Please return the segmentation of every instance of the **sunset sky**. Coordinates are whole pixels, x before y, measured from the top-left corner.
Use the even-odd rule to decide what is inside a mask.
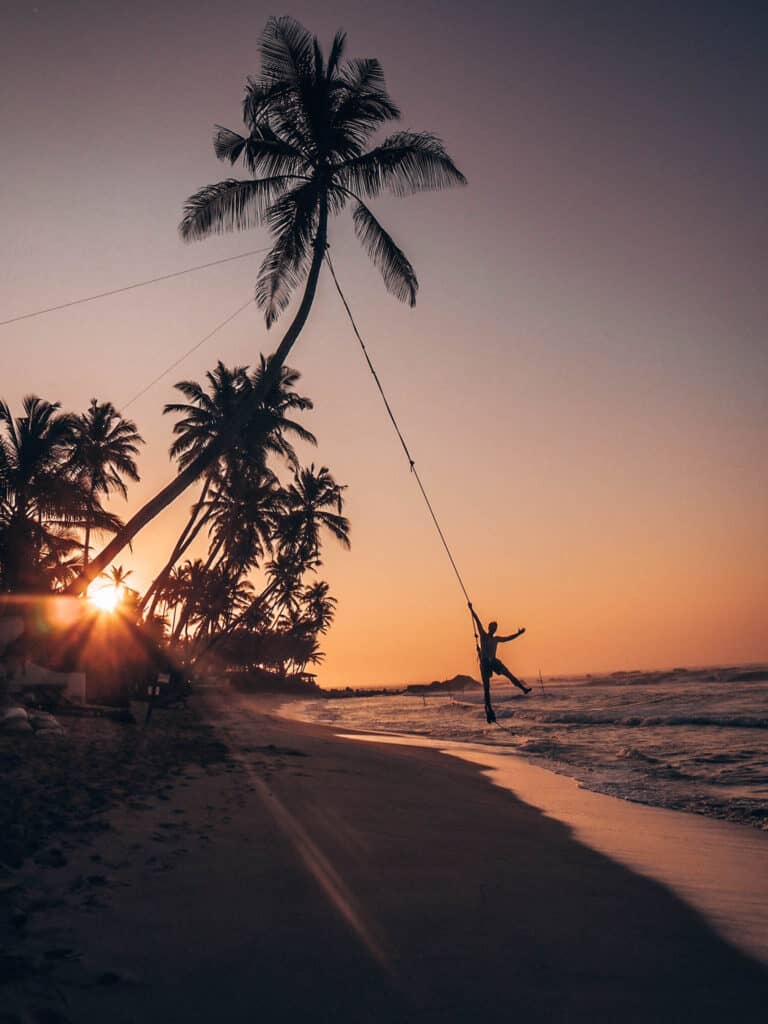
[[[0,319],[266,245],[266,231],[227,235],[186,246],[176,234],[183,202],[195,189],[233,173],[212,154],[213,124],[239,129],[244,80],[258,71],[257,41],[268,15],[290,13],[328,43],[338,26],[348,30],[350,56],[378,56],[406,127],[436,132],[470,182],[466,189],[375,202],[374,208],[413,261],[421,284],[415,311],[394,301],[353,235],[348,213],[330,228],[334,263],[479,613],[509,631],[525,624],[529,633],[503,651],[510,668],[524,675],[758,660],[768,658],[768,355],[766,61],[765,6],[751,3],[423,2],[291,4],[286,10],[245,0],[186,2],[10,2],[0,17],[0,113],[3,129]],[[330,281],[323,277],[311,319],[289,360],[317,408],[305,419],[320,441],[312,457],[345,483],[353,544],[348,553],[327,542],[324,573],[340,603],[319,680],[325,685],[395,685],[476,670],[468,612]],[[15,410],[30,391],[79,411],[94,396],[121,406],[252,294],[258,256],[1,329],[1,395]],[[280,341],[282,321],[268,333],[254,305],[126,410],[148,441],[124,517],[170,479],[170,420],[160,412],[179,378],[200,378],[220,358],[230,365],[252,363]],[[152,524],[117,561],[132,566],[137,587],[148,584],[174,540],[193,497],[190,493]]]

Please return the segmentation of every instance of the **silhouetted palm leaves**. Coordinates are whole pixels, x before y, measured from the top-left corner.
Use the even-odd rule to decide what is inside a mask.
[[[287,306],[295,290],[303,284],[303,295],[293,318],[251,397],[256,404],[276,380],[310,313],[327,247],[329,217],[351,206],[356,233],[383,276],[386,287],[401,300],[415,303],[418,283],[411,263],[366,204],[385,192],[399,196],[466,183],[438,137],[426,132],[397,131],[376,144],[375,133],[401,115],[387,92],[381,66],[376,59],[344,59],[346,35],[338,31],[326,58],[317,39],[292,18],[269,18],[261,42],[261,75],[247,81],[243,106],[244,134],[218,126],[214,138],[215,155],[231,164],[242,162],[251,178],[230,178],[198,190],[186,203],[179,231],[186,240],[199,239],[215,233],[265,224],[272,234],[272,246],[261,265],[256,282],[256,297],[269,327]],[[179,450],[180,472],[134,514],[129,522],[92,561],[88,571],[71,585],[71,592],[82,592],[91,577],[109,564],[137,533],[191,485],[207,473],[229,442],[223,438]],[[244,428],[250,417],[249,403],[242,404],[231,423],[232,434]]]
[[[372,138],[384,124],[399,119],[401,113],[388,94],[381,65],[376,59],[342,59],[346,48],[346,34],[337,32],[326,60],[317,39],[290,17],[269,18],[261,43],[261,78],[248,80],[243,105],[244,135],[218,125],[213,139],[216,157],[233,165],[241,161],[253,177],[245,180],[230,178],[201,189],[187,200],[180,230],[184,239],[198,239],[214,233],[266,224],[273,235],[273,246],[261,265],[256,285],[256,298],[270,326],[287,305],[295,288],[307,277],[317,236],[325,237],[327,218],[351,205],[356,234],[383,277],[386,288],[399,299],[414,305],[419,284],[410,261],[364,202],[387,192],[399,196],[466,183],[440,139],[428,132],[398,131],[372,147]]]
[[[126,499],[127,490],[124,478],[136,481],[140,480],[135,459],[143,442],[133,421],[122,417],[111,402],[98,403],[96,399],[92,399],[89,408],[85,414],[75,417],[73,422],[70,457],[71,466],[87,490],[90,505],[95,495],[106,497],[115,490]],[[85,531],[83,551],[83,566],[87,568],[90,546],[90,536],[94,523],[86,508]]]
[[[72,555],[84,546],[73,531],[87,522],[95,529],[114,531],[120,526],[120,519],[104,509],[77,456],[81,419],[60,411],[60,405],[28,395],[23,401],[23,415],[14,417],[6,402],[0,402],[0,584],[5,591],[40,590],[68,583],[80,560]]]

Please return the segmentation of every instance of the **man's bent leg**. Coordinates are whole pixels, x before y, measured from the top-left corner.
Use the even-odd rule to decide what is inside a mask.
[[[494,669],[496,673],[505,676],[514,685],[526,693],[530,692],[531,688],[515,677],[505,665],[497,659],[494,664]]]

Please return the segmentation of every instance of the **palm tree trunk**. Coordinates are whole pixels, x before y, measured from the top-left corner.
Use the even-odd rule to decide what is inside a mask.
[[[83,556],[83,572],[87,574],[88,566],[88,562],[91,528],[90,519],[86,519],[85,530]]]
[[[86,511],[85,533],[84,540],[83,565],[83,573],[86,574],[88,569],[90,541],[91,527],[91,510],[93,503],[95,488],[95,481],[92,475],[91,486],[90,484],[88,507]]]
[[[231,433],[214,441],[203,450],[200,455],[136,513],[91,562],[88,568],[67,589],[66,593],[78,595],[83,594],[90,582],[150,522],[178,497],[213,464],[225,449],[229,439],[239,431],[247,422],[251,406],[249,402],[249,408],[242,410],[233,422]],[[322,196],[319,223],[313,247],[313,257],[301,303],[293,320],[271,360],[261,386],[253,395],[252,404],[257,404],[267,395],[278,379],[283,365],[306,322],[316,293],[317,285],[326,249],[328,208],[327,197]]]
[[[224,539],[220,538],[209,552],[209,556],[204,566],[204,571],[207,572],[211,569],[216,558],[224,544]]]
[[[198,500],[193,507],[192,513],[177,542],[168,561],[149,587],[139,603],[139,612],[143,610],[150,598],[154,593],[154,598],[148,613],[153,613],[163,587],[176,563],[193,541],[206,521],[206,516],[201,517],[197,524],[195,521],[202,507],[211,483],[210,477],[208,477]]]

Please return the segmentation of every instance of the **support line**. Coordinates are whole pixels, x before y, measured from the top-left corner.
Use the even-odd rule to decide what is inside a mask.
[[[225,264],[268,251],[266,247],[237,255],[212,261],[185,269],[113,289],[100,293],[83,297],[0,321],[0,327],[93,301],[140,288],[156,283],[172,279],[215,266]]]
[[[222,321],[217,324],[213,329],[178,358],[131,398],[121,406],[121,410],[125,410],[150,390],[156,384],[195,351],[243,312],[254,301],[250,297],[244,304]]]

